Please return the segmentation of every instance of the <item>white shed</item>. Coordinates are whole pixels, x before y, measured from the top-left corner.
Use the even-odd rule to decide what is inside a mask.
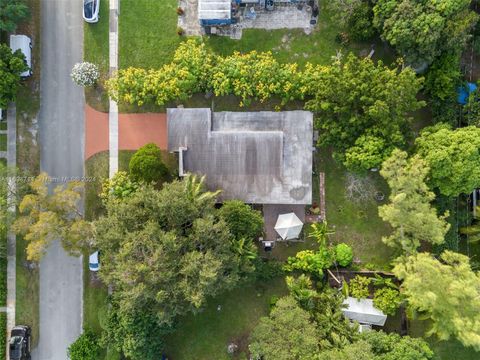
[[[385,324],[387,317],[383,312],[375,307],[372,299],[357,299],[352,297],[348,297],[343,302],[346,307],[342,310],[345,317],[353,321],[357,321],[358,323],[363,324],[382,326]]]
[[[232,0],[198,0],[198,17],[201,24],[204,26],[227,25],[232,23],[231,16]]]

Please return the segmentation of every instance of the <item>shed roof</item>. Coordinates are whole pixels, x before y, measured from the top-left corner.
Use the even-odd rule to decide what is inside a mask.
[[[231,18],[231,0],[198,0],[198,16],[199,20],[226,20]]]
[[[184,171],[207,175],[207,185],[211,190],[218,189],[223,190],[219,200],[240,199],[248,203],[271,204],[310,204],[312,193],[312,157],[313,117],[312,113],[304,111],[272,112],[223,112],[213,113],[208,109],[167,109],[168,133],[168,149],[175,152],[180,148],[188,148],[182,153]]]
[[[385,324],[387,317],[383,312],[375,307],[372,299],[358,299],[351,297],[347,297],[343,302],[347,307],[342,310],[346,318],[356,321],[361,324],[365,324],[381,326]]]

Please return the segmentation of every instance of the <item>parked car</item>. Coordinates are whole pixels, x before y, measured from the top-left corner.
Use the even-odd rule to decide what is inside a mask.
[[[96,251],[89,256],[89,267],[90,271],[96,272],[99,271],[100,267],[99,258],[99,253],[100,252]]]
[[[98,22],[99,18],[99,12],[100,0],[83,0],[83,17],[86,22],[90,23],[94,23]]]
[[[31,351],[31,331],[30,327],[24,325],[20,325],[14,327],[11,331],[10,341],[9,346],[9,360],[30,360],[31,358],[30,349]]]
[[[13,52],[20,50],[25,57],[25,61],[29,69],[20,74],[23,79],[32,75],[32,56],[31,52],[32,48],[32,41],[28,36],[24,35],[10,35],[10,47]]]

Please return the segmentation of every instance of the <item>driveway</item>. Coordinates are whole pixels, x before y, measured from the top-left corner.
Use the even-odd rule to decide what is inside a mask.
[[[43,0],[42,4],[41,65],[41,103],[39,123],[41,170],[47,172],[50,176],[64,178],[83,176],[84,114],[84,101],[83,90],[72,83],[69,75],[74,63],[82,61],[83,34],[82,0]],[[40,264],[40,334],[39,343],[33,354],[33,360],[65,360],[67,348],[80,335],[82,323],[82,302],[83,288],[82,259],[68,256],[57,241],[49,249],[47,254]]]

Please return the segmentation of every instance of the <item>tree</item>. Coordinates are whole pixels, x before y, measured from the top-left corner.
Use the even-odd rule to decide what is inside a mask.
[[[416,96],[422,85],[422,79],[416,77],[415,73],[409,68],[400,69],[385,67],[381,61],[375,63],[369,59],[361,59],[351,54],[344,59],[336,60],[332,66],[315,66],[307,64],[304,74],[306,85],[312,98],[306,102],[306,109],[313,111],[317,114],[315,125],[321,132],[318,145],[327,146],[333,146],[338,157],[343,161],[347,150],[354,146],[360,151],[367,153],[354,161],[350,159],[347,165],[351,163],[369,167],[380,159],[385,158],[394,146],[403,146],[405,142],[405,137],[409,132],[409,125],[412,119],[407,115],[423,106],[424,102],[416,100]],[[364,156],[365,160],[359,161]]]
[[[432,327],[428,335],[436,334],[442,340],[448,340],[451,336],[455,337],[466,346],[471,346],[478,351],[480,350],[480,314],[478,310],[480,306],[480,275],[472,270],[467,256],[449,251],[444,251],[437,260],[429,253],[420,253],[409,256],[404,262],[400,262],[394,267],[393,272],[402,281],[402,291],[408,301],[409,308],[432,320]]]
[[[3,81],[0,81],[0,108],[6,108],[9,102],[14,100],[16,96],[18,85],[20,81],[20,74],[29,69],[26,64],[24,55],[18,49],[16,52],[12,53],[11,49],[5,44],[0,44],[0,77]]]
[[[194,176],[189,176],[182,181],[175,181],[164,185],[160,191],[148,185],[144,185],[129,196],[121,199],[110,197],[106,203],[106,214],[95,222],[97,247],[102,253],[103,262],[99,274],[103,281],[115,287],[115,297],[122,313],[144,308],[148,305],[148,310],[154,313],[159,326],[170,326],[177,315],[200,311],[206,303],[207,299],[225,290],[233,288],[244,275],[253,270],[248,254],[239,254],[232,246],[233,237],[226,222],[218,218],[215,206],[215,193],[204,192],[202,181],[198,182]]]
[[[365,341],[361,340],[350,344],[348,344],[344,347],[340,349],[333,349],[320,352],[315,360],[379,360],[372,352],[370,344]]]
[[[26,4],[23,0],[0,0],[0,31],[7,32],[14,32],[18,23],[27,17],[29,14],[28,6]]]
[[[393,227],[393,234],[382,239],[387,245],[401,249],[407,254],[415,252],[422,242],[428,242],[434,244],[441,244],[449,228],[449,224],[445,220],[448,214],[438,217],[435,209],[431,204],[435,196],[429,189],[425,182],[429,169],[425,161],[417,155],[407,160],[407,153],[396,149],[383,164],[381,174],[387,182],[391,191],[388,204],[379,207],[379,216]]]
[[[132,157],[129,164],[130,176],[137,181],[143,181],[147,183],[152,183],[159,184],[163,182],[168,175],[168,170],[162,160],[162,152],[156,144],[150,143],[140,148]]]
[[[480,128],[472,126],[452,130],[449,124],[438,124],[434,126],[425,128],[416,140],[417,154],[423,158],[430,168],[431,182],[432,187],[438,188],[443,195],[450,196],[457,196],[463,193],[467,195],[480,185]]]
[[[70,181],[66,186],[58,185],[50,195],[47,185],[50,180],[46,173],[42,173],[30,183],[32,193],[25,195],[19,206],[19,216],[13,225],[13,230],[24,237],[27,242],[27,259],[38,262],[44,254],[48,246],[55,240],[60,240],[65,250],[74,255],[80,255],[82,248],[89,246],[92,241],[92,231],[91,224],[84,220],[79,208],[79,204],[83,190],[83,183]]]
[[[318,352],[318,342],[315,326],[310,319],[309,313],[299,307],[295,300],[291,296],[279,299],[269,316],[261,318],[259,323],[254,329],[251,335],[249,349],[253,358],[261,358],[265,360],[284,360],[299,359],[303,360],[314,359],[314,355]]]
[[[434,60],[427,73],[425,79],[425,90],[430,96],[435,97],[443,101],[450,98],[454,98],[456,95],[457,88],[461,83],[460,58],[457,53],[448,53]]]
[[[344,164],[347,168],[358,171],[364,171],[379,167],[386,158],[390,155],[393,150],[393,147],[388,145],[384,139],[375,136],[365,135],[361,135],[355,142],[353,146],[346,151],[345,156]]]
[[[417,1],[411,0],[378,0],[373,8],[374,16],[374,24],[379,30],[383,39],[387,41],[401,53],[406,58],[407,62],[416,66],[425,63],[429,64],[442,53],[462,51],[470,37],[470,33],[477,21],[478,17],[470,8],[471,0],[450,0],[446,1],[426,0]]]
[[[233,236],[238,240],[244,238],[248,240],[256,240],[258,236],[262,233],[264,223],[262,214],[258,211],[252,209],[252,208],[241,201],[237,200],[231,200],[225,202],[219,212],[220,217],[226,222]]]
[[[395,333],[391,333],[387,334],[382,331],[370,331],[362,333],[361,339],[367,343],[375,356],[374,359],[383,360],[428,360],[433,358],[433,352],[422,338],[414,338],[407,336],[401,336]]]
[[[95,64],[87,62],[80,63],[76,63],[73,68],[71,73],[71,77],[74,83],[80,86],[86,87],[95,85],[100,77],[100,73],[97,66]]]
[[[99,342],[96,335],[90,329],[85,329],[83,333],[78,337],[76,341],[69,346],[68,351],[68,358],[71,360],[97,360],[99,356],[100,348]]]

